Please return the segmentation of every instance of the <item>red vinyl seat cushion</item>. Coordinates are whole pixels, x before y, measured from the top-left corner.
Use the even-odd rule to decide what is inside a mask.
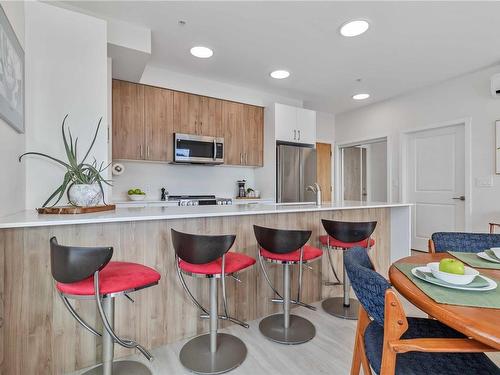
[[[157,271],[149,267],[137,263],[121,262],[109,262],[99,273],[100,295],[107,294],[116,293],[143,287],[156,283],[161,277]],[[58,282],[56,285],[58,290],[63,293],[69,295],[94,295],[94,276],[88,278],[74,283],[62,283]]]
[[[185,272],[194,274],[209,275],[222,274],[222,257],[211,262],[203,264],[194,264],[186,262],[182,260],[179,261],[179,267]],[[242,270],[255,264],[256,260],[249,256],[241,253],[229,252],[225,254],[225,274],[231,274]]]
[[[260,253],[262,257],[272,260],[287,262],[300,262],[300,249],[284,254],[274,253],[264,249],[260,249]],[[309,261],[317,258],[322,256],[322,250],[315,247],[306,244],[303,248],[304,249],[303,256],[303,261]]]
[[[366,248],[368,244],[368,240],[367,239],[362,241],[354,242],[351,243],[347,242],[343,242],[336,239],[332,237],[330,237],[330,247],[346,248],[346,249],[354,247],[362,247]],[[324,236],[320,236],[320,243],[325,246],[327,246],[327,242],[328,236],[326,235],[322,235]],[[374,246],[375,242],[374,239],[370,239],[370,247]]]

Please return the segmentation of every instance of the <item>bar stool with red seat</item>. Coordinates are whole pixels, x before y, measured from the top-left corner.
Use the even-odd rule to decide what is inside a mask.
[[[66,307],[72,315],[82,326],[93,334],[102,337],[102,359],[103,363],[84,373],[86,375],[96,375],[100,374],[109,375],[134,374],[141,375],[152,374],[148,367],[138,361],[113,361],[114,351],[114,341],[124,347],[138,349],[148,360],[152,360],[151,354],[135,341],[119,338],[114,331],[114,308],[115,298],[124,295],[130,300],[129,293],[158,284],[161,275],[153,269],[140,264],[125,262],[111,262],[113,247],[85,247],[65,246],[58,244],[57,239],[53,236],[50,240],[51,268],[52,275],[56,282],[56,287]],[[69,299],[88,299],[93,297],[96,301],[98,312],[104,326],[102,334],[92,327],[82,319],[70,304]]]
[[[334,297],[325,299],[322,303],[322,308],[328,313],[334,316],[352,320],[356,320],[358,316],[359,302],[350,298],[350,283],[344,266],[343,269],[343,282],[341,282],[334,267],[331,255],[331,250],[343,250],[343,257],[346,250],[355,247],[363,247],[368,250],[375,245],[375,241],[371,237],[375,229],[377,221],[365,222],[353,222],[335,221],[322,219],[322,224],[328,235],[320,236],[320,243],[327,248],[329,264],[337,282],[326,282],[325,285],[343,285],[343,297]]]
[[[176,267],[181,284],[191,300],[203,313],[201,317],[210,319],[210,332],[196,337],[187,342],[181,350],[179,357],[184,367],[198,374],[220,374],[232,370],[241,364],[246,357],[247,351],[245,344],[237,337],[229,334],[217,332],[218,319],[229,320],[248,329],[248,324],[228,315],[227,306],[225,276],[231,276],[238,280],[235,274],[255,264],[255,259],[245,254],[229,252],[236,239],[236,235],[197,235],[179,232],[172,229],[172,240],[176,255]],[[204,307],[193,296],[184,279],[183,274],[210,279],[210,306],[209,310]],[[218,315],[217,279],[221,279],[224,315]]]
[[[261,227],[254,224],[254,232],[260,248],[259,255],[259,260],[266,280],[273,291],[279,298],[271,300],[283,304],[283,313],[271,315],[260,321],[259,328],[262,334],[273,341],[283,344],[299,344],[311,340],[315,335],[316,330],[313,324],[308,320],[299,316],[290,314],[290,304],[296,304],[316,311],[316,308],[301,301],[302,266],[321,257],[323,251],[306,244],[310,237],[312,232],[308,230],[284,230]],[[283,297],[272,284],[264,266],[264,261],[283,265]],[[299,264],[297,300],[291,300],[290,266],[294,264]]]

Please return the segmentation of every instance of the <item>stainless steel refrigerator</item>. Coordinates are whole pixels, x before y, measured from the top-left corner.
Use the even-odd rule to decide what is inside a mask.
[[[292,145],[277,144],[277,202],[283,203],[290,202],[316,202],[316,197],[314,192],[306,191],[306,187],[315,183],[317,175],[316,166],[316,149],[309,147],[304,147]]]

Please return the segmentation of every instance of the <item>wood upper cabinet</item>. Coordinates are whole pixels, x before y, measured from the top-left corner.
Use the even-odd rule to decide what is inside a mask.
[[[221,137],[223,136],[222,125],[222,100],[217,99],[208,97],[200,97],[200,102],[199,125],[197,134],[206,136]]]
[[[223,126],[222,126],[225,144],[225,163],[231,165],[254,166],[263,166],[263,108],[234,102],[223,101],[222,108]]]
[[[112,85],[112,116],[113,120],[112,133],[112,147],[113,159],[128,159],[139,160],[144,159],[145,151],[144,105],[144,86],[138,84],[117,80],[113,80]]]
[[[243,125],[244,105],[240,103],[225,101],[222,102],[222,126],[224,138],[225,164],[238,165],[243,165]]]
[[[243,138],[244,142],[243,149],[244,155],[243,159],[244,165],[253,166],[263,166],[263,160],[263,108],[249,105],[244,105],[244,134]]]
[[[145,140],[145,160],[158,161],[173,161],[173,126],[174,122],[173,109],[173,91],[149,86],[144,86],[144,106]]]
[[[263,166],[263,108],[255,106],[234,102],[117,80],[113,80],[113,159],[147,160],[156,161],[173,161],[173,132],[225,138],[225,163],[230,165]]]
[[[200,96],[175,91],[173,95],[174,117],[174,132],[178,133],[193,134],[198,134],[200,105]]]

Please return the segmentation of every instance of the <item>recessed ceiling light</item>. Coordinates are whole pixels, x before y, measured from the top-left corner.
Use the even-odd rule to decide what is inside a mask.
[[[359,93],[361,94],[356,94],[352,96],[352,99],[357,100],[364,100],[369,98],[370,96],[369,94],[365,93]]]
[[[284,70],[276,70],[272,72],[271,71],[270,75],[272,78],[279,79],[284,79],[290,76],[290,74],[288,71]]]
[[[202,46],[195,46],[190,49],[191,54],[196,57],[201,58],[209,58],[213,55],[213,51],[210,48]]]
[[[348,37],[352,37],[360,35],[367,31],[369,27],[370,26],[368,22],[364,20],[353,20],[355,21],[350,21],[342,25],[341,29],[340,27],[340,32],[342,36]]]

